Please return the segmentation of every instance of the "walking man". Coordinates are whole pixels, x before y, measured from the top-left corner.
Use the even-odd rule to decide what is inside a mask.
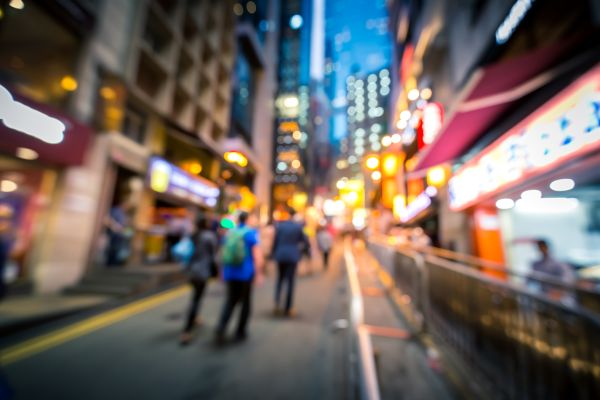
[[[281,311],[281,297],[282,287],[285,282],[287,289],[287,293],[284,311],[285,315],[291,316],[292,312],[294,285],[297,266],[301,258],[303,253],[310,254],[310,245],[307,237],[303,231],[303,226],[299,223],[292,220],[296,212],[290,208],[288,219],[279,223],[276,227],[272,253],[274,259],[278,265],[278,278],[275,293],[275,307],[274,312],[278,315]]]
[[[249,214],[245,212],[241,212],[238,218],[238,226],[227,233],[222,247],[221,260],[223,267],[223,275],[227,288],[227,297],[222,310],[216,333],[216,344],[224,344],[226,328],[236,305],[241,302],[241,309],[236,332],[236,340],[244,340],[247,336],[247,325],[251,310],[252,283],[255,277],[260,284],[262,280],[263,256],[260,250],[258,232],[254,229],[247,225]]]

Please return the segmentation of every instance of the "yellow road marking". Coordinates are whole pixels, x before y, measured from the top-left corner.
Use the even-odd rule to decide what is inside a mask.
[[[182,295],[190,291],[188,286],[182,286],[134,302],[74,324],[58,330],[29,340],[10,347],[3,351],[0,357],[0,365],[5,366],[21,360],[92,332],[98,330],[135,315],[143,312]]]

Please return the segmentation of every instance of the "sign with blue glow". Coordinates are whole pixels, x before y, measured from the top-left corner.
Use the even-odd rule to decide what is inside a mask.
[[[154,192],[166,194],[201,205],[209,207],[214,207],[217,203],[220,192],[216,184],[200,177],[192,175],[178,167],[158,157],[153,157],[150,159],[147,177],[147,182],[149,186]]]

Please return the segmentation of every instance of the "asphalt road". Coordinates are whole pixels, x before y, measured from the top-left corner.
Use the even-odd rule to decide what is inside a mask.
[[[340,255],[335,253],[332,270],[299,278],[296,296],[297,317],[290,319],[277,318],[272,315],[273,278],[268,279],[262,287],[256,288],[248,341],[239,344],[229,343],[222,348],[215,347],[212,342],[214,326],[222,304],[224,289],[219,283],[211,285],[204,300],[201,313],[206,323],[197,330],[194,343],[182,348],[178,342],[189,294],[185,293],[149,309],[9,364],[2,369],[17,399],[313,399],[347,399],[347,332],[330,329],[334,320],[347,317],[343,276],[340,271]]]
[[[39,332],[28,332],[24,342],[1,352],[2,373],[14,392],[14,399],[70,400],[101,399],[354,399],[356,392],[356,360],[351,354],[352,343],[350,332],[338,321],[348,318],[347,288],[342,253],[343,249],[340,245],[332,254],[331,269],[300,277],[297,282],[296,303],[297,317],[290,319],[272,316],[273,276],[269,277],[263,286],[256,287],[248,340],[241,343],[229,342],[225,347],[216,347],[213,342],[214,329],[224,298],[224,287],[218,283],[211,284],[205,296],[201,312],[204,323],[195,333],[195,341],[183,348],[178,342],[190,293],[179,287],[79,321],[70,321],[39,328]],[[425,350],[412,338],[397,338],[392,336],[406,331],[407,326],[393,311],[368,257],[356,249],[361,289],[365,298],[365,323],[376,329],[384,329],[383,334],[372,333],[373,348],[376,354],[382,399],[457,399],[444,376],[429,367]],[[235,329],[235,316],[229,328]]]

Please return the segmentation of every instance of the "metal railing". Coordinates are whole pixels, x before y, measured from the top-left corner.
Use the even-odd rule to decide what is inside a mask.
[[[413,310],[420,315],[423,323],[419,328],[429,331],[465,368],[464,375],[472,379],[480,379],[485,387],[491,388],[491,397],[507,399],[595,399],[600,391],[600,315],[591,308],[576,304],[569,306],[530,290],[524,285],[499,278],[482,271],[492,265],[481,266],[480,260],[439,249],[423,249],[395,246],[380,240],[371,240],[368,245],[371,252],[394,279],[396,286],[408,297]],[[544,282],[577,293],[578,302],[582,293],[592,299],[589,304],[598,304],[598,293],[577,286],[544,280]]]

